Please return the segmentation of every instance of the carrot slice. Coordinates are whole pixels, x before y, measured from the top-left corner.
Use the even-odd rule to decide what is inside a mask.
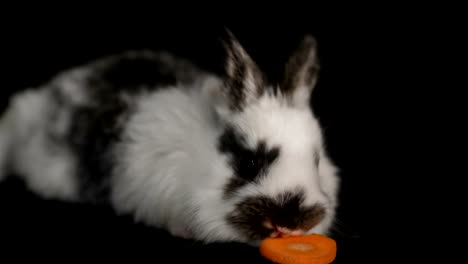
[[[332,238],[317,234],[311,234],[311,235],[281,238],[267,238],[263,240],[260,246],[260,253],[266,258],[274,262],[282,264],[329,264],[336,258],[336,243]]]

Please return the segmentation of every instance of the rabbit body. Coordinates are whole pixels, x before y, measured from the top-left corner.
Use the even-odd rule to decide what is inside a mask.
[[[255,243],[268,236],[287,236],[314,233],[327,234],[333,226],[339,186],[337,170],[326,153],[320,127],[309,106],[309,99],[316,81],[318,66],[314,39],[307,37],[291,58],[286,68],[284,83],[278,86],[268,84],[261,71],[234,37],[230,36],[225,45],[227,51],[226,76],[222,77],[205,71],[185,60],[168,53],[148,51],[132,51],[105,58],[62,72],[40,87],[27,89],[13,96],[0,121],[0,178],[13,173],[21,176],[29,188],[45,198],[74,202],[109,203],[119,214],[132,214],[136,220],[158,228],[166,229],[175,236],[207,242],[232,241]]]

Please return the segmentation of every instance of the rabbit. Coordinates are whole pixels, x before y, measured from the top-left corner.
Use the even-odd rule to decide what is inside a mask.
[[[298,236],[315,233],[328,235],[334,227],[340,181],[339,170],[326,151],[322,129],[310,106],[311,96],[318,79],[319,67],[316,38],[309,34],[305,35],[284,66],[284,75],[278,84],[269,83],[266,75],[229,29],[222,40],[225,53],[225,74],[215,74],[198,66],[193,62],[169,52],[152,50],[132,50],[108,56],[61,71],[42,85],[25,89],[12,96],[0,120],[0,179],[10,175],[19,175],[29,189],[44,199],[54,199],[74,203],[105,204],[111,206],[116,214],[132,216],[135,221],[166,230],[173,236],[205,242],[238,242],[256,245],[265,238]]]

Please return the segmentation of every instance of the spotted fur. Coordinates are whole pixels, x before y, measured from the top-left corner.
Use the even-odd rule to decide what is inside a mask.
[[[327,233],[333,225],[339,185],[337,170],[324,149],[321,128],[310,108],[306,107],[317,79],[316,41],[307,36],[287,64],[283,85],[272,87],[256,64],[232,33],[228,33],[226,43],[226,76],[219,76],[205,71],[189,62],[170,54],[150,51],[133,51],[101,59],[60,73],[42,86],[28,89],[14,96],[0,122],[0,176],[13,172],[22,176],[29,188],[46,198],[80,202],[106,203],[112,206],[117,213],[133,215],[135,220],[166,229],[175,236],[210,242],[215,241],[236,241],[255,243],[266,236],[282,232]]]

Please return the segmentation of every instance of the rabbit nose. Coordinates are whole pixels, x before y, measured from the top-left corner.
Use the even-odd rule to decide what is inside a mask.
[[[270,237],[279,237],[283,238],[288,237],[301,236],[305,234],[305,232],[304,231],[299,229],[293,230],[282,227],[277,227],[270,235]]]
[[[303,230],[299,229],[290,229],[273,225],[271,221],[269,220],[267,220],[263,222],[263,224],[264,226],[273,231],[270,233],[270,237],[282,237],[299,236],[304,235],[305,232]]]

